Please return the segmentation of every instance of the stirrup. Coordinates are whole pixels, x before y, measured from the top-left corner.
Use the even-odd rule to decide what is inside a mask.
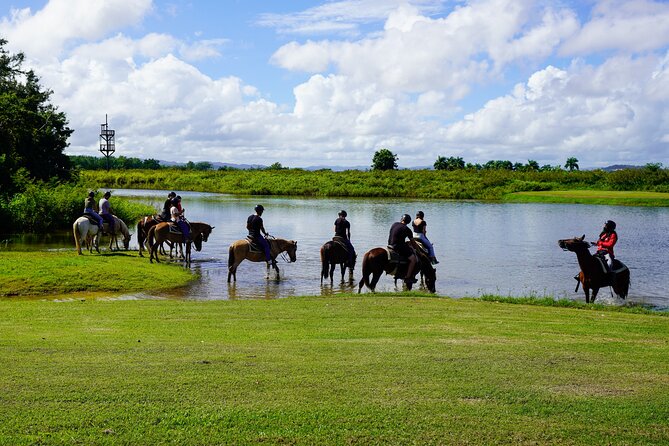
[[[580,282],[580,273],[576,275],[574,277],[575,280]]]

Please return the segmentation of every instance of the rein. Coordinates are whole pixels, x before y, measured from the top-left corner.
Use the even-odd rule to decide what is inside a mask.
[[[283,250],[277,254],[286,263],[291,263],[287,253]],[[276,242],[278,240],[273,235],[267,234],[265,238],[268,240],[272,240]],[[278,244],[277,245],[277,249],[279,249]]]

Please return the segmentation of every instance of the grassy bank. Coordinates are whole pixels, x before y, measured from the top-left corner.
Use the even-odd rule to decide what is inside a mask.
[[[162,169],[158,171],[83,171],[81,177],[82,184],[92,187],[168,189],[253,195],[286,195],[309,196],[435,198],[450,199],[501,200],[507,194],[530,191],[577,190],[648,191],[669,193],[669,171],[665,169],[653,171],[645,169],[629,169],[615,172],[595,171],[570,172],[564,171],[528,172],[501,170],[477,170],[437,171],[431,170],[367,171],[355,171],[335,172],[329,170],[309,171],[298,169],[271,170],[193,171]]]
[[[639,206],[669,206],[669,193],[655,192],[631,191],[607,191],[585,190],[572,190],[564,191],[556,190],[554,191],[520,192],[509,194],[504,197],[504,201],[511,202],[542,203],[567,203],[590,204],[618,205]]]
[[[186,284],[195,277],[190,271],[177,265],[163,264],[150,264],[146,258],[140,258],[136,252],[125,252],[79,255],[75,252],[0,252],[0,296],[16,296],[64,294],[82,292],[130,292],[174,288]]]
[[[3,302],[0,349],[0,444],[444,444],[669,444],[669,326],[665,317],[578,309],[499,304],[490,301],[368,295],[330,298],[296,298],[276,300],[195,302],[167,301]]]

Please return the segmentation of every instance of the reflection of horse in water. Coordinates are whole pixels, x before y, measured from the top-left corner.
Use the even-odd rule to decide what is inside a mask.
[[[191,239],[186,242],[181,232],[174,232],[170,230],[171,223],[165,222],[161,222],[151,227],[148,232],[148,240],[150,252],[150,262],[153,263],[153,258],[159,263],[158,252],[158,248],[163,242],[180,243],[186,243],[185,263],[190,264],[191,260],[191,245],[194,244],[196,251],[201,251],[203,242],[207,242],[209,236],[214,228],[208,224],[200,222],[190,222],[191,232]]]
[[[558,241],[558,245],[563,249],[576,253],[577,259],[581,270],[578,275],[578,281],[575,291],[578,291],[578,286],[582,284],[583,290],[585,295],[586,303],[590,303],[594,301],[600,288],[607,286],[611,286],[616,295],[625,300],[628,293],[630,282],[630,271],[624,264],[616,259],[613,262],[613,272],[609,273],[606,266],[605,260],[596,255],[590,254],[589,250],[590,244],[584,240],[585,235],[579,238],[565,239]],[[592,295],[590,298],[590,290],[592,290]]]
[[[228,268],[229,272],[227,281],[230,282],[232,277],[236,282],[236,271],[240,263],[245,259],[254,262],[266,262],[265,254],[262,248],[251,250],[251,244],[248,239],[236,240],[231,244],[229,249]],[[269,278],[270,265],[275,269],[277,279],[279,279],[279,270],[276,264],[276,257],[283,252],[287,253],[291,262],[296,262],[296,256],[297,242],[292,240],[287,240],[279,238],[273,239],[266,239],[270,246],[270,253],[271,261],[267,263],[267,278]]]
[[[379,247],[372,249],[365,253],[362,264],[362,278],[359,283],[359,294],[364,285],[374,291],[379,279],[383,272],[393,275],[396,278],[404,279],[408,265],[406,258],[399,262],[394,259],[396,254],[392,254],[393,259],[391,261],[391,252],[386,248]],[[426,253],[421,249],[412,241],[411,243],[416,253],[417,262],[413,277],[419,272],[424,278],[426,288],[432,293],[436,292],[436,271],[432,265],[430,260]],[[404,281],[408,290],[412,290],[412,281]],[[370,281],[370,274],[372,277]]]
[[[82,254],[81,248],[84,244],[91,254],[94,247],[99,254],[99,239],[101,235],[99,231],[97,223],[93,223],[87,217],[83,216],[77,219],[73,224],[73,233],[78,254]],[[127,226],[122,220],[115,216],[113,216],[115,223],[115,233],[110,235],[109,249],[111,250],[114,243],[119,250],[117,234],[119,231],[123,236],[123,247],[127,251],[131,237]],[[105,222],[103,227],[108,232],[109,225]]]
[[[340,264],[341,270],[342,282],[344,282],[345,271],[348,266],[349,270],[349,277],[352,282],[353,278],[353,274],[356,260],[356,255],[354,254],[349,265],[349,254],[345,247],[339,242],[332,240],[325,243],[320,249],[320,253],[322,265],[321,276],[321,284],[323,283],[323,279],[330,277],[330,282],[333,283],[333,274],[336,266]]]

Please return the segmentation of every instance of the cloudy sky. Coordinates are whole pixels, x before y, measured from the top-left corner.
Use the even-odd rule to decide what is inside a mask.
[[[98,155],[100,125],[108,113],[110,126],[117,131],[117,155],[164,160],[270,164],[278,162],[285,166],[368,166],[375,151],[385,147],[397,154],[400,167],[431,166],[438,156],[457,156],[473,163],[497,159],[525,162],[530,158],[542,164],[561,164],[574,155],[582,167],[660,162],[669,167],[669,2],[644,0],[391,0],[293,1],[255,0],[0,0],[0,35],[11,52],[23,52],[45,87],[53,90],[52,101],[67,115],[74,132],[68,154]]]

